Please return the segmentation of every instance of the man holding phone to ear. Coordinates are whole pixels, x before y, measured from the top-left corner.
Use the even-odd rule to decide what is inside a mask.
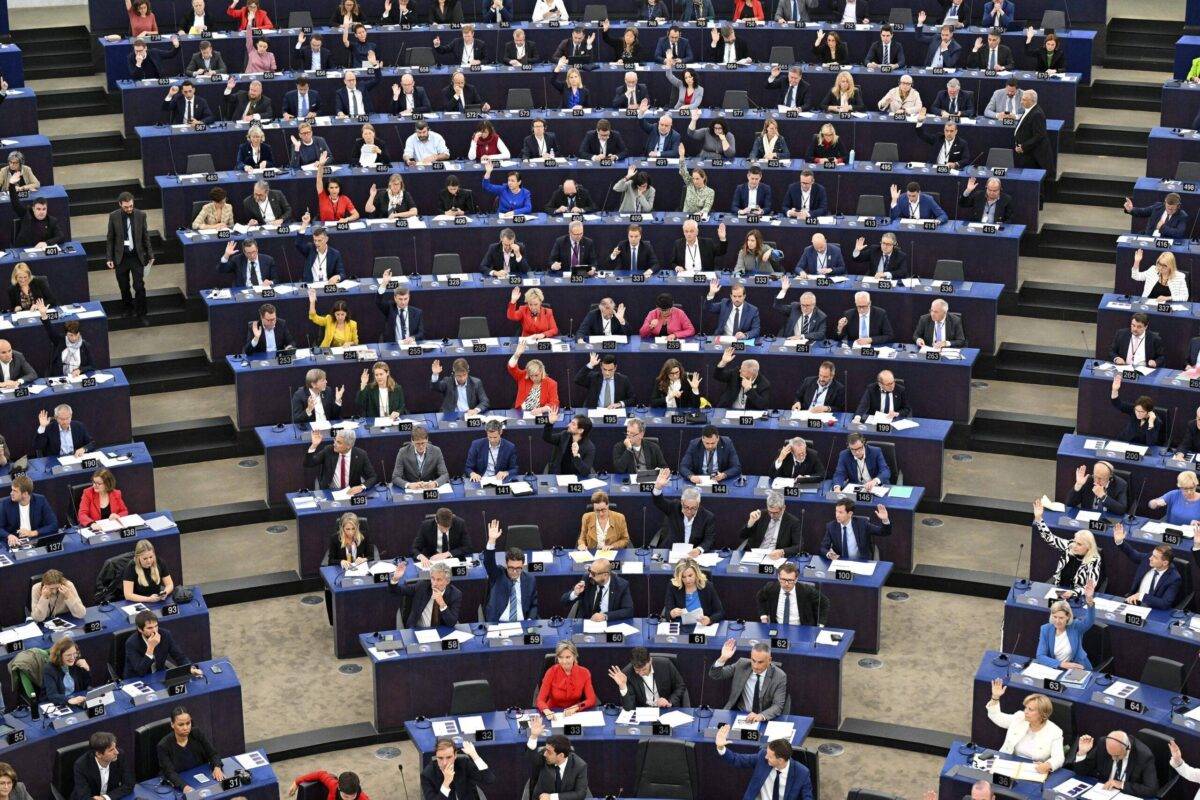
[[[633,605],[628,581],[612,573],[611,562],[607,559],[597,559],[589,566],[586,578],[576,583],[572,589],[563,595],[562,600],[564,604],[577,603],[579,618],[595,621],[616,621],[628,619],[633,616]]]

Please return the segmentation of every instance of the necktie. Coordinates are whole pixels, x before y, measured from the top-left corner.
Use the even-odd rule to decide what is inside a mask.
[[[935,324],[935,334],[934,338],[935,342],[944,340],[944,322],[939,322]]]
[[[308,110],[308,102],[307,93],[299,95],[298,112],[299,116],[307,116]]]
[[[885,254],[881,260],[880,269],[881,272],[887,272],[890,256]]]
[[[949,108],[951,114],[957,114],[957,98],[953,96],[950,100],[950,110]]]
[[[562,770],[561,766],[557,766],[554,768],[555,778],[554,776],[555,793],[561,793],[562,785]]]
[[[637,268],[637,246],[632,246],[630,250],[630,270],[636,272]]]
[[[601,613],[602,607],[602,600],[605,588],[604,586],[598,586],[596,591],[595,602],[593,613]]]
[[[1153,595],[1159,579],[1160,575],[1157,571],[1154,571],[1153,575],[1148,592],[1148,594]]]
[[[346,465],[347,458],[346,454],[342,454],[339,458],[339,476],[340,488],[345,489],[347,485],[347,463]]]
[[[792,5],[792,21],[799,21],[800,17],[799,6],[798,0],[793,0]]]
[[[355,90],[350,90],[348,91],[350,103],[350,116],[358,116],[358,106],[356,94],[357,94]]]
[[[711,475],[715,474],[714,456],[713,451],[706,451],[705,462],[705,470],[706,474]]]
[[[789,87],[789,88],[785,102],[786,107],[795,107],[795,87]]]
[[[752,699],[752,713],[758,713],[761,707],[760,700],[760,690],[762,679],[762,675],[754,675],[755,684]]]
[[[891,402],[892,396],[890,392],[884,392],[883,395],[882,409],[883,413],[890,413],[891,409]]]
[[[570,265],[573,269],[579,267],[579,260],[578,243],[573,242],[572,245],[570,260]]]
[[[740,306],[735,309],[732,327],[731,334],[735,335],[740,329],[741,306]]]
[[[519,582],[514,581],[511,585],[510,596],[507,606],[507,613],[510,621],[516,620],[519,610],[519,593],[520,589]]]
[[[193,118],[193,113],[192,108],[193,102],[190,98],[186,103],[184,121],[185,123],[190,122]]]
[[[448,541],[448,533],[444,532],[439,532],[439,537],[438,552],[449,552]]]
[[[783,602],[783,606],[782,617],[779,621],[780,624],[790,624],[791,612],[791,592],[785,592]]]
[[[658,152],[662,153],[666,150],[665,137],[660,134],[658,145]]]
[[[807,333],[810,317],[810,315],[803,315],[802,317],[800,329],[799,333],[802,335]]]
[[[849,555],[849,531],[847,526],[843,525],[842,528],[842,548],[841,555],[845,557]]]
[[[883,51],[883,64],[890,64],[890,44],[885,44]]]
[[[437,603],[433,602],[431,613],[431,626],[436,627],[440,626],[440,609]]]
[[[399,315],[399,319],[402,338],[408,338],[407,317],[406,311],[402,310]]]
[[[613,385],[612,380],[606,379],[604,382],[604,391],[601,406],[602,408],[606,408],[614,402],[613,393]]]
[[[782,772],[776,770],[775,779],[772,792],[772,800],[780,800],[781,794],[780,795]]]
[[[859,338],[868,338],[869,334],[869,316],[865,315],[860,315],[860,325]]]
[[[996,70],[996,59],[997,51],[993,49],[990,49],[989,52],[988,69],[992,70]]]

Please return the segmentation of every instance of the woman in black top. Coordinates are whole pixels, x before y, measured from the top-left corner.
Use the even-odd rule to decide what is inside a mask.
[[[380,24],[389,25],[412,25],[419,24],[414,3],[409,0],[385,0]]]
[[[478,207],[472,191],[468,189],[461,187],[458,177],[454,175],[448,175],[445,182],[445,188],[438,194],[438,215],[444,215],[449,214],[458,215],[479,213]]]
[[[429,12],[429,24],[462,24],[464,20],[462,8],[458,0],[434,0],[430,3]]]
[[[1035,72],[1062,72],[1065,68],[1065,53],[1060,49],[1057,35],[1051,31],[1047,33],[1042,47],[1035,47],[1032,43],[1034,29],[1030,26],[1026,31],[1026,39],[1025,50],[1027,55],[1035,60]]]
[[[163,737],[157,744],[157,754],[162,780],[179,790],[185,786],[180,774],[204,765],[212,768],[211,777],[215,782],[226,779],[221,767],[221,758],[203,733],[193,729],[191,716],[185,707],[179,706],[172,710],[170,717],[172,731]]]
[[[373,546],[361,530],[359,517],[353,512],[345,512],[339,519],[338,530],[331,539],[328,548],[326,563],[346,569],[369,560],[373,553]]]
[[[547,468],[547,474],[570,475],[588,477],[594,474],[595,445],[588,439],[593,424],[586,415],[577,415],[572,418],[563,431],[555,432],[554,427],[559,417],[558,410],[550,411],[548,420],[543,429],[543,441],[553,445],[555,449]]]
[[[357,0],[341,0],[331,17],[330,23],[330,27],[337,28],[341,28],[363,22],[363,16]]]
[[[656,378],[650,404],[652,408],[699,408],[701,404],[699,392],[700,373],[686,374],[680,361],[672,358],[666,361]]]
[[[56,302],[50,292],[45,277],[34,277],[31,269],[27,263],[21,261],[13,269],[8,290],[9,308],[14,311],[30,311],[38,299],[44,300],[47,306],[55,306]]]
[[[173,592],[174,586],[169,567],[157,559],[153,544],[148,540],[140,540],[134,550],[134,558],[127,567],[123,576],[123,591],[126,602],[160,602]]]
[[[602,23],[602,38],[614,51],[614,61],[625,62],[640,62],[644,61],[642,50],[638,35],[638,28],[631,26],[626,27],[622,35],[618,36],[611,30],[609,21],[605,19]]]
[[[826,122],[818,133],[814,134],[808,160],[815,163],[823,163],[827,161],[831,161],[838,164],[845,163],[847,156],[845,148],[833,125]]]
[[[822,64],[831,63],[844,64],[848,63],[848,48],[846,43],[842,41],[839,34],[835,31],[829,31],[826,35],[825,31],[818,31],[812,51],[817,62]]]
[[[1187,425],[1176,447],[1179,452],[1174,456],[1178,460],[1183,460],[1185,454],[1193,454],[1200,453],[1200,412],[1198,412],[1195,419]]]
[[[1150,446],[1164,444],[1166,433],[1166,420],[1160,419],[1154,410],[1155,406],[1153,399],[1145,395],[1139,396],[1132,405],[1119,399],[1119,392],[1122,381],[1120,374],[1116,374],[1113,379],[1111,391],[1111,404],[1124,414],[1129,415],[1129,420],[1118,439],[1127,443]]]
[[[382,164],[389,167],[391,163],[385,144],[374,127],[370,122],[362,125],[360,137],[355,140],[354,151],[358,158],[352,159],[362,165],[366,166],[363,162],[363,150],[366,146],[374,156],[374,165]]]

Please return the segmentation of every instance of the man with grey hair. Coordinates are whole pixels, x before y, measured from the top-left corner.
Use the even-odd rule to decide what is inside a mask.
[[[595,309],[590,310],[583,320],[576,334],[576,339],[582,342],[593,336],[626,335],[626,308],[624,303],[617,305],[611,297],[605,297],[600,300]]]
[[[58,456],[81,456],[91,448],[93,440],[82,423],[73,420],[73,412],[71,406],[63,403],[54,408],[53,425],[50,416],[44,409],[39,411],[37,434],[32,445],[40,457]]]
[[[397,562],[396,568],[389,580],[389,588],[391,592],[412,598],[407,619],[402,616],[403,608],[397,612],[396,628],[409,628],[452,627],[458,624],[462,603],[462,591],[452,585],[450,567],[442,561],[431,562],[429,569],[429,580],[417,580],[402,583],[408,564],[403,558]]]
[[[745,528],[740,532],[740,538],[745,544],[745,549],[759,549],[768,550],[772,559],[792,557],[803,548],[802,532],[798,518],[786,511],[784,497],[779,491],[773,490],[766,495],[766,516],[761,509],[756,509],[749,514]]]
[[[637,72],[631,70],[625,72],[623,83],[615,92],[612,102],[612,108],[616,110],[631,109],[636,109],[642,104],[643,100],[648,100],[648,90],[646,84],[639,83]]]
[[[973,220],[985,224],[1000,224],[1010,221],[1013,215],[1012,200],[1010,195],[1002,191],[1002,181],[996,177],[989,178],[982,189],[978,188],[979,182],[974,176],[968,179],[959,207],[974,209]]]
[[[625,423],[626,434],[623,440],[614,444],[612,454],[615,472],[625,474],[635,474],[647,470],[659,469],[666,466],[665,457],[657,441],[649,441],[645,439],[645,423],[641,418],[631,417]]]
[[[803,437],[797,436],[788,440],[781,449],[775,461],[772,475],[773,479],[783,478],[793,480],[796,485],[808,483],[819,483],[825,479],[825,467],[815,448],[809,448],[807,441]]]
[[[708,671],[708,678],[715,680],[732,680],[730,694],[723,708],[747,713],[747,720],[751,722],[769,721],[783,714],[787,690],[787,677],[783,670],[773,663],[769,643],[759,641],[752,646],[748,658],[742,658],[733,664],[726,663],[735,656],[737,645],[736,639],[729,638],[725,641],[719,657]]]
[[[883,235],[878,245],[867,246],[865,237],[858,237],[851,255],[851,261],[868,264],[867,273],[879,279],[889,278],[893,280],[897,280],[909,277],[910,272],[908,255],[899,248],[897,237],[889,231]]]
[[[340,385],[335,391],[329,384],[325,371],[318,368],[312,368],[307,371],[305,378],[305,386],[296,390],[291,399],[292,423],[299,424],[323,423],[340,418],[345,387]]]
[[[665,498],[661,492],[670,479],[671,471],[665,467],[660,470],[652,491],[652,501],[663,516],[662,526],[658,534],[658,546],[669,549],[676,543],[692,544],[692,549],[688,555],[693,558],[713,548],[716,532],[715,515],[707,509],[701,508],[701,493],[695,487],[689,486],[683,490],[678,501]]]
[[[963,117],[974,118],[976,114],[975,99],[973,92],[961,89],[961,82],[956,78],[952,78],[947,82],[946,89],[940,91],[929,110],[931,114],[945,118]]]
[[[1152,751],[1142,742],[1129,736],[1125,731],[1115,730],[1103,737],[1104,747],[1098,749],[1092,735],[1079,736],[1075,760],[1070,766],[1078,775],[1092,778],[1103,783],[1104,790],[1117,790],[1131,796],[1146,798],[1154,797],[1159,789],[1159,780]]]
[[[770,382],[760,374],[760,365],[756,359],[744,359],[735,374],[730,366],[736,355],[734,348],[730,345],[725,350],[712,376],[715,381],[726,384],[726,388],[714,404],[718,408],[738,410],[765,410],[772,407],[770,397]]]
[[[967,347],[967,340],[960,316],[949,314],[949,304],[940,297],[932,301],[929,313],[921,315],[913,334],[914,342],[921,347],[930,347],[940,350],[946,347],[957,348]]]
[[[408,490],[418,490],[435,489],[449,482],[449,475],[441,449],[430,443],[428,429],[422,425],[413,426],[411,440],[399,449],[392,474],[392,483],[401,488]]]
[[[854,296],[854,308],[846,310],[837,323],[837,332],[839,340],[851,342],[854,347],[876,347],[890,343],[894,338],[893,329],[885,309],[873,307],[870,294],[865,291],[857,291]]]
[[[311,443],[303,461],[306,468],[318,467],[317,488],[322,490],[343,491],[352,496],[375,484],[378,479],[374,472],[369,458],[363,449],[355,447],[356,436],[353,430],[338,430],[332,445],[322,446],[323,432],[314,428],[311,432]]]
[[[1047,133],[1046,114],[1038,102],[1037,91],[1027,90],[1021,93],[1021,106],[1026,110],[1018,121],[1014,130],[1014,150],[1016,166],[1024,168],[1036,168],[1045,170],[1053,175],[1054,161],[1054,151]]]
[[[782,338],[802,337],[811,341],[824,339],[826,334],[827,318],[826,314],[818,308],[815,294],[809,291],[803,292],[798,301],[789,302],[785,299],[790,287],[790,276],[786,273],[781,277],[780,290],[773,305],[774,310],[788,317],[777,335]]]
[[[518,471],[519,467],[517,460],[516,446],[511,442],[503,438],[504,424],[497,420],[490,420],[484,426],[485,438],[474,440],[471,444],[465,461],[464,472],[473,481],[478,482],[485,478],[496,478],[503,482],[509,475]]]
[[[552,247],[549,257],[551,271],[569,270],[571,273],[590,274],[594,273],[597,262],[597,254],[593,240],[584,235],[583,221],[575,220],[570,223],[567,235],[558,237]]]
[[[254,184],[252,194],[243,200],[243,211],[249,225],[261,225],[275,227],[289,221],[293,210],[282,191],[271,189],[268,181],[261,179]]]

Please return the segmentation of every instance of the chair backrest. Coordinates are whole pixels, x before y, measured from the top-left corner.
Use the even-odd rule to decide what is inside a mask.
[[[310,12],[306,10],[290,11],[288,17],[288,28],[292,29],[307,28],[312,28],[314,25],[312,17]]]
[[[1179,609],[1188,610],[1192,603],[1194,593],[1191,570],[1191,564],[1189,560],[1181,557],[1173,557],[1173,564],[1181,576],[1182,584],[1174,608]]]
[[[899,149],[897,143],[889,142],[876,142],[873,146],[871,160],[875,162],[895,162],[899,160]]]
[[[407,50],[408,55],[407,62],[408,66],[432,66],[436,65],[436,60],[434,50],[429,47],[412,47]]]
[[[810,780],[812,791],[813,800],[820,800],[819,788],[820,784],[819,761],[819,752],[815,749],[803,747],[795,747],[793,750],[793,757],[801,764],[807,768],[810,774]]]
[[[403,274],[402,262],[398,256],[381,256],[375,258],[373,264],[373,277],[377,279],[381,278],[385,271],[390,270],[393,276],[399,276]]]
[[[531,90],[527,88],[508,88],[506,107],[509,110],[533,109],[534,105],[533,98]]]
[[[434,254],[431,269],[433,275],[437,275],[458,274],[463,272],[461,257],[459,253],[440,253]]]
[[[1137,731],[1136,738],[1146,745],[1153,755],[1155,768],[1160,781],[1165,783],[1169,777],[1174,777],[1175,770],[1171,766],[1170,744],[1174,738],[1146,727]],[[1162,797],[1162,792],[1155,796]]]
[[[635,788],[633,794],[645,797],[690,799],[697,796],[699,782],[694,742],[659,738],[639,740],[637,752]]]
[[[726,90],[723,96],[721,108],[733,110],[749,110],[749,103],[748,92],[741,90]]]
[[[89,749],[88,740],[83,741],[59,748],[55,752],[52,776],[52,787],[59,797],[64,799],[72,797],[74,786],[74,765]]]
[[[490,331],[487,318],[480,316],[460,317],[458,332],[458,339],[471,339],[486,338],[490,336]]]
[[[1050,697],[1052,708],[1050,721],[1056,724],[1063,732],[1063,742],[1074,742],[1073,701]]]
[[[949,259],[938,259],[936,262],[933,276],[934,280],[940,280],[956,282],[961,282],[965,280],[965,274],[963,262],[961,260]]]
[[[936,203],[940,206],[941,204],[940,197],[940,193],[926,190],[922,190],[922,194],[928,196]]]
[[[863,216],[882,217],[887,216],[887,209],[883,195],[864,194],[859,196],[856,211],[856,216]]]
[[[206,153],[192,154],[187,156],[185,173],[189,174],[215,172],[216,170],[213,155]]]
[[[69,494],[71,505],[72,516],[76,518],[83,494],[91,484],[89,483],[69,484]]]
[[[186,223],[189,228],[191,224],[199,214],[208,201],[202,200],[193,201],[191,208],[191,215]]]
[[[542,539],[540,535],[540,527],[536,524],[518,524],[508,526],[505,534],[506,540],[506,547],[516,547],[524,551],[543,549]]]
[[[894,7],[890,10],[888,22],[894,25],[912,25],[913,21],[912,12],[911,8],[907,7]]]
[[[1012,168],[1015,164],[1013,151],[1008,148],[990,148],[987,155],[986,164],[987,167],[999,167]]]
[[[584,10],[584,22],[601,22],[609,17],[609,12],[607,6],[602,4],[587,4]]]
[[[1044,30],[1061,30],[1067,28],[1066,13],[1061,10],[1046,10],[1043,14],[1040,27]]]
[[[135,626],[132,630],[122,631],[115,633],[111,642],[108,665],[110,670],[110,675],[113,680],[120,680],[124,677],[125,655],[125,648],[128,638],[138,632]]]
[[[1177,691],[1181,685],[1183,674],[1183,664],[1178,661],[1158,656],[1148,656],[1140,677],[1140,683],[1146,684],[1170,691]]]
[[[1176,180],[1193,180],[1200,179],[1200,162],[1186,161],[1180,161],[1177,166],[1176,175]]]
[[[795,63],[795,55],[794,48],[790,46],[780,45],[776,45],[771,47],[769,58],[769,62],[773,64],[778,64],[782,66],[788,66]]]
[[[541,671],[536,673],[533,690],[533,697],[530,703],[531,707],[535,706],[540,689],[541,683],[547,670],[549,670],[556,662],[556,655],[551,651],[550,653],[544,653],[543,663],[543,667]]]
[[[901,473],[898,464],[898,459],[895,444],[894,442],[875,440],[868,440],[864,442],[868,446],[878,447],[881,451],[891,473],[891,483],[903,486]]]
[[[1109,629],[1106,623],[1097,622],[1084,633],[1082,644],[1095,670],[1102,672],[1107,671],[1108,663],[1111,659],[1110,650]]]
[[[454,715],[479,714],[496,710],[491,686],[487,680],[480,680],[457,681],[452,684],[452,695],[449,714]]]
[[[297,792],[296,800],[326,800],[328,793],[326,787],[321,783],[317,781],[307,781],[299,784]]]
[[[852,788],[847,794],[847,800],[902,800],[899,796],[864,788]]]
[[[160,771],[156,748],[159,741],[171,731],[171,723],[169,718],[165,718],[137,727],[134,732],[134,763],[135,781],[140,782],[148,780],[159,775]]]

